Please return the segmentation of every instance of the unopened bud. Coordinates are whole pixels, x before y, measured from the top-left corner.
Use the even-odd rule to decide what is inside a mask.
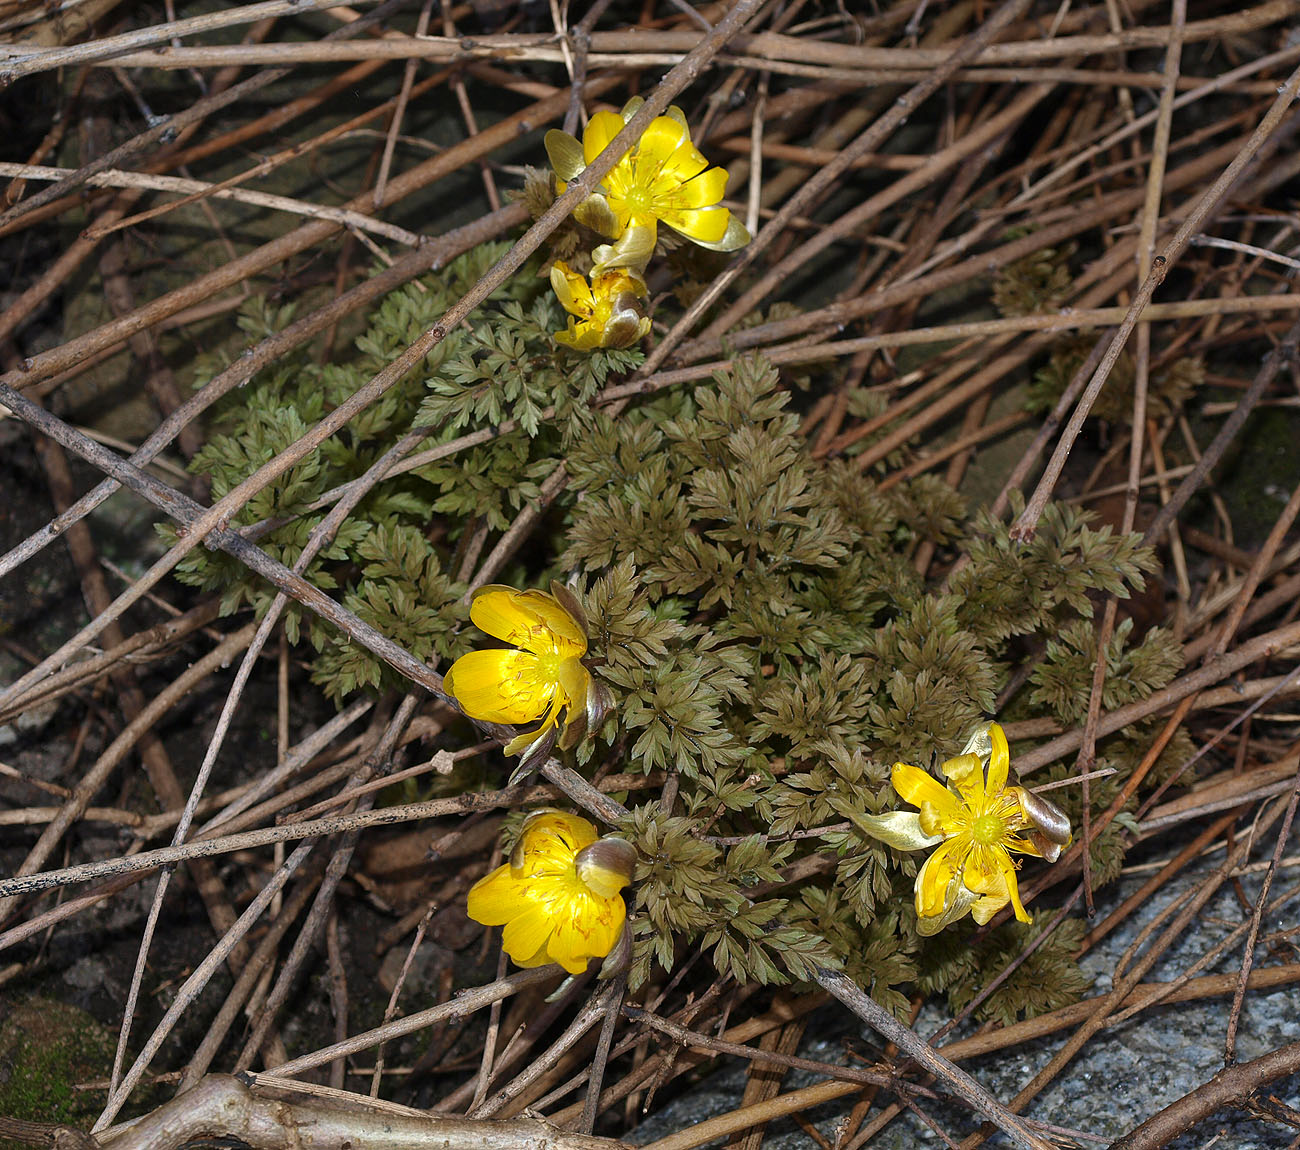
[[[1050,801],[1029,791],[1023,791],[1019,797],[1021,809],[1034,829],[1028,837],[1038,846],[1046,861],[1055,861],[1063,848],[1069,845],[1072,839],[1070,821],[1063,811]]]
[[[597,896],[608,898],[615,895],[631,882],[638,853],[632,843],[616,836],[606,836],[580,850],[575,857],[575,866],[580,879]]]

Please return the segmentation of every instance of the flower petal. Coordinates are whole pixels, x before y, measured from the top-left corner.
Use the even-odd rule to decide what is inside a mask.
[[[958,876],[953,876],[945,895],[944,908],[940,914],[930,917],[918,918],[917,927],[918,935],[929,937],[936,934],[949,925],[961,919],[979,905],[979,897],[965,887]]]
[[[987,794],[994,795],[1006,788],[1009,772],[1009,749],[1004,731],[999,723],[990,723],[988,727],[988,736],[990,744],[987,775]]]
[[[1005,792],[1014,798],[1028,824],[1037,830],[1043,838],[1061,848],[1069,846],[1072,840],[1069,818],[1062,810],[1049,800],[1019,787],[1011,787]]]
[[[612,898],[631,882],[638,856],[635,846],[628,840],[609,834],[584,847],[576,853],[574,861],[578,877],[594,896],[600,898]]]
[[[990,757],[992,746],[990,730],[993,724],[986,721],[973,728],[963,749],[961,754],[974,754],[982,760],[986,760]]]
[[[984,925],[1010,901],[1010,892],[1004,879],[997,888],[981,895],[977,898],[971,908],[972,919],[979,925]]]
[[[550,282],[555,293],[564,309],[573,315],[590,317],[593,310],[593,301],[591,289],[585,277],[573,271],[562,261],[556,261],[550,272]]]
[[[557,129],[551,129],[546,132],[544,139],[544,146],[553,169],[558,177],[566,183],[581,174],[586,165],[583,154],[583,147],[575,137]]]
[[[689,134],[684,124],[671,117],[660,116],[651,121],[637,143],[636,161],[638,181],[644,180],[658,174],[669,162],[674,160],[674,155],[683,143],[692,151]],[[702,164],[706,167],[707,163],[701,156]],[[685,160],[689,165],[689,156]]]
[[[937,845],[943,841],[942,836],[927,835],[921,827],[919,815],[912,812],[894,811],[875,815],[851,815],[853,822],[867,834],[897,849],[911,851]]]
[[[496,638],[537,654],[584,655],[587,649],[586,638],[577,624],[549,594],[536,590],[522,591],[490,585],[479,591],[471,604],[470,617],[477,627]]]
[[[998,793],[990,789],[986,794],[983,763],[975,754],[964,754],[943,762],[940,768],[953,787],[958,791],[965,806],[978,813],[983,813],[988,797]]]
[[[716,205],[724,197],[729,173],[723,168],[712,168],[684,182],[673,196],[674,207],[682,208],[699,209]]]
[[[506,923],[502,938],[502,947],[515,963],[522,967],[533,967],[543,965],[551,960],[547,953],[547,948],[553,929],[553,923],[544,906],[534,905],[525,908],[523,912]]]
[[[553,702],[556,683],[539,676],[539,660],[537,656],[523,651],[486,650],[467,653],[456,661],[444,677],[444,689],[454,698],[468,717],[482,721],[515,724],[530,722],[542,715]]]
[[[510,864],[503,864],[475,883],[468,892],[467,913],[469,918],[486,926],[504,925],[526,902],[518,881],[512,876]]]
[[[999,909],[1009,899],[1013,906],[1017,920],[1027,923],[1032,921],[1020,900],[1015,864],[1005,848],[998,846],[973,849],[963,870],[963,878],[966,885],[980,895],[995,897],[1001,900],[994,909]]]
[[[1032,918],[1026,910],[1020,898],[1015,865],[1008,854],[1005,859],[1004,873],[1012,905],[1014,909],[1016,918],[1021,922],[1027,924],[1032,922]]]
[[[1011,865],[1009,855],[1005,847],[1001,845],[988,846],[976,844],[971,847],[966,857],[962,868],[963,880],[969,888],[980,895],[1000,891],[1005,885],[1005,869]]]
[[[503,746],[503,753],[510,755],[522,755],[526,750],[530,751],[525,757],[530,764],[539,766],[541,762],[549,753],[554,744],[555,738],[553,731],[559,717],[560,709],[559,705],[552,705],[547,712],[541,725],[535,729],[519,734]],[[522,761],[516,773],[524,768]],[[512,775],[511,786],[516,781]]]
[[[567,878],[575,874],[575,857],[577,853],[597,840],[596,828],[586,818],[553,808],[541,808],[530,813],[521,825],[519,837],[511,856],[511,865],[517,877],[534,877],[542,873]]]
[[[728,212],[729,220],[726,230],[721,239],[711,242],[695,239],[697,244],[711,250],[722,252],[729,252],[737,250],[750,242],[752,238],[748,230],[735,215]]]
[[[554,929],[547,946],[549,956],[572,974],[582,973],[592,958],[603,957],[612,950],[623,929],[627,911],[622,897],[602,898],[592,895],[582,895],[568,900],[554,919]]]
[[[598,246],[592,253],[593,265],[592,273],[593,277],[615,270],[626,269],[640,278],[654,251],[657,238],[657,227],[654,218],[650,217],[648,221],[639,221],[629,224],[614,244]]]
[[[917,875],[914,886],[916,910],[919,918],[933,917],[942,914],[950,901],[949,888],[954,878],[960,879],[962,858],[955,840],[948,840],[942,844],[929,856]]]
[[[727,233],[730,220],[730,213],[727,209],[714,207],[695,210],[681,209],[672,209],[663,211],[661,217],[664,222],[694,242],[706,246],[718,243]]]
[[[589,352],[601,347],[602,331],[589,321],[578,322],[571,318],[566,331],[557,332],[553,335],[557,342],[576,351]]]
[[[893,765],[891,779],[895,790],[907,803],[919,808],[925,803],[931,803],[941,819],[950,819],[959,813],[960,805],[956,796],[924,770],[901,762]]]
[[[589,121],[583,136],[583,155],[587,166],[607,147],[610,142],[625,126],[623,118],[617,113],[602,110],[595,113]]]

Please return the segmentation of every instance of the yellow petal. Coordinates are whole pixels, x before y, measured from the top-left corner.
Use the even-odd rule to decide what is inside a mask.
[[[575,859],[580,851],[597,841],[596,829],[589,821],[579,816],[551,808],[543,808],[531,813],[525,820],[511,858],[511,865],[516,876],[534,878],[542,874],[565,877],[576,874]]]
[[[1007,904],[1008,898],[989,895],[977,897],[969,909],[974,921],[982,926],[986,924]],[[1023,920],[1027,922],[1032,920],[1027,918]]]
[[[607,146],[624,126],[624,119],[619,115],[609,111],[599,111],[591,117],[583,136],[583,152],[585,163],[589,165]]]
[[[962,884],[959,876],[953,876],[945,893],[943,910],[937,915],[917,919],[917,933],[922,936],[932,936],[951,924],[958,921],[979,904],[979,898]]]
[[[578,625],[549,594],[537,590],[521,591],[506,588],[489,587],[477,593],[471,605],[470,618],[480,629],[496,638],[537,654],[584,655],[587,649],[586,639]]]
[[[917,875],[914,886],[916,911],[920,918],[932,917],[942,914],[948,902],[948,889],[954,877],[959,878],[961,870],[959,854],[953,840],[949,840],[938,847],[928,858]]]
[[[476,882],[469,891],[467,905],[468,918],[487,926],[503,925],[528,905],[517,881],[512,877],[510,864],[504,864]]]
[[[687,134],[680,144],[663,164],[660,170],[660,177],[682,184],[692,180],[704,173],[708,167],[708,163],[704,156],[694,147]],[[722,181],[725,188],[726,173],[722,171]]]
[[[555,333],[554,337],[557,342],[576,351],[585,352],[593,351],[601,346],[601,332],[590,322],[577,323],[571,319],[567,330]]]
[[[576,707],[585,707],[585,701],[591,680],[590,674],[578,658],[570,658],[562,661],[557,670],[557,678],[566,697],[566,702],[571,703]]]
[[[554,920],[554,929],[547,947],[551,959],[561,965],[571,974],[583,973],[592,958],[603,958],[612,950],[622,931],[626,915],[625,905],[621,897],[603,898],[587,895],[568,900]]]
[[[960,805],[955,795],[925,771],[905,763],[895,763],[892,769],[891,780],[896,791],[905,801],[919,808],[925,803],[931,803],[942,820],[952,818],[960,812]]]
[[[992,846],[974,845],[968,851],[962,865],[963,882],[977,894],[997,893],[1006,887],[1005,871],[1011,864],[1006,849],[999,845]]]
[[[574,272],[562,261],[556,261],[550,272],[550,282],[561,304],[567,312],[580,316],[590,316],[593,306],[592,293],[586,277]]]
[[[945,836],[956,832],[957,826],[950,812],[940,809],[930,802],[925,801],[920,804],[918,820],[922,833],[928,836],[934,836],[941,839]]]
[[[746,228],[734,214],[728,213],[729,219],[726,231],[721,239],[710,243],[696,238],[695,243],[708,249],[723,252],[735,251],[749,243],[752,237]]]
[[[552,699],[552,704],[545,715],[544,720],[540,726],[515,737],[505,744],[502,751],[507,755],[521,755],[548,736],[558,719],[560,708]],[[541,755],[548,754],[554,743],[554,735],[550,734],[545,748],[537,747],[535,753]],[[530,760],[534,757],[529,755]]]
[[[1032,921],[1020,900],[1015,864],[1006,850],[1000,847],[973,849],[964,868],[964,883],[978,894],[1000,897],[1002,906],[1009,899],[1013,906],[1017,920],[1027,923]]]
[[[1009,856],[1005,856],[1004,874],[1012,905],[1014,909],[1016,918],[1023,923],[1032,923],[1032,918],[1028,913],[1023,905],[1019,894],[1015,866]]]
[[[680,208],[699,209],[716,205],[724,196],[728,179],[727,170],[720,168],[713,168],[685,182],[672,198],[674,206]]]
[[[663,211],[662,218],[664,222],[694,242],[704,245],[717,244],[727,233],[731,213],[725,208],[704,208],[699,210],[677,209]]]
[[[648,175],[656,174],[672,157],[682,143],[690,144],[689,134],[684,125],[669,116],[659,116],[652,121],[640,138],[637,145],[638,177],[642,176],[643,165],[650,165]]]
[[[502,947],[515,963],[522,967],[533,967],[543,965],[551,961],[547,954],[547,947],[553,928],[553,923],[543,907],[534,904],[506,923],[502,938]]]
[[[1005,734],[1000,725],[996,723],[990,723],[988,729],[990,744],[987,777],[987,793],[992,796],[1002,791],[1006,786],[1009,773],[1009,749]]]
[[[522,651],[485,650],[472,652],[457,660],[444,678],[444,687],[469,718],[490,722],[515,724],[531,722],[543,714],[553,701],[556,682],[540,677],[538,656]]]
[[[960,794],[963,802],[968,808],[982,812],[986,802],[986,795],[983,766],[982,762],[975,754],[964,754],[946,761],[940,766],[943,773]],[[988,796],[997,793],[989,789]]]
[[[937,845],[943,841],[941,836],[928,835],[922,828],[919,815],[911,812],[894,811],[875,815],[852,815],[855,824],[868,834],[897,849],[911,851]]]

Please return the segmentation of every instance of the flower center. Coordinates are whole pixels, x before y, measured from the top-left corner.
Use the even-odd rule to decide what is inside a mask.
[[[990,846],[1000,841],[1004,834],[1005,828],[1003,821],[995,815],[987,814],[976,818],[971,825],[971,836],[976,843],[985,846]]]
[[[540,682],[548,686],[558,686],[559,680],[559,668],[565,657],[556,651],[544,654],[537,655],[537,677]]]
[[[649,213],[653,207],[653,197],[649,189],[639,183],[633,183],[626,191],[624,198],[627,207],[631,213],[638,214]]]

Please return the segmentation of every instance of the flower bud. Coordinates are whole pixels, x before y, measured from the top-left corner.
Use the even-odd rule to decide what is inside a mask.
[[[638,853],[632,843],[616,836],[605,836],[579,851],[575,857],[575,864],[578,876],[593,893],[601,897],[612,897],[631,882]]]
[[[1070,844],[1072,837],[1069,819],[1061,809],[1050,801],[1030,791],[1022,791],[1019,798],[1021,809],[1033,828],[1028,837],[1038,848],[1046,861],[1053,862],[1059,857],[1062,849]]]

